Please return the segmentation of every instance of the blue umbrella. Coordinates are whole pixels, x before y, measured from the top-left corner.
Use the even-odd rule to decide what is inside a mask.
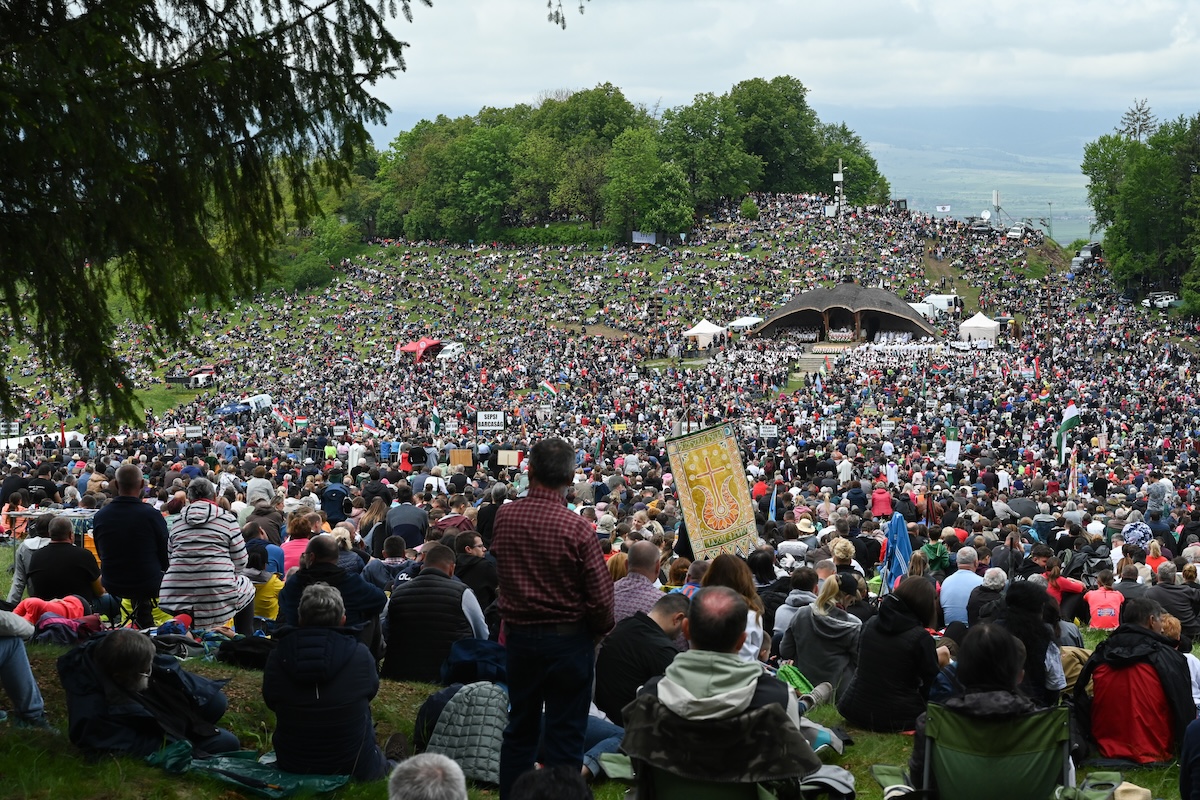
[[[896,578],[907,574],[912,554],[912,545],[908,534],[906,522],[901,514],[894,512],[887,529],[887,555],[882,572],[882,584],[880,590],[880,596],[889,593]]]

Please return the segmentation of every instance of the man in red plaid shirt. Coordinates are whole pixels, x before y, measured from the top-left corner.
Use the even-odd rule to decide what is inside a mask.
[[[533,768],[538,751],[544,705],[546,732],[542,759],[545,766],[570,765],[579,770],[583,765],[584,741],[593,680],[595,643],[613,628],[613,586],[594,530],[586,520],[565,508],[565,492],[573,481],[576,452],[564,439],[552,438],[536,443],[528,453],[528,496],[503,506],[496,512],[492,550],[498,566],[500,610],[504,625],[511,712],[501,751],[500,797],[505,800],[518,776]]]

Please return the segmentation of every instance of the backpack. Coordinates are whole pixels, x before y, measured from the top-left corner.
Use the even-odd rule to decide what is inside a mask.
[[[332,525],[347,519],[348,513],[345,509],[346,504],[349,500],[349,492],[343,484],[331,484],[325,488],[321,498],[321,508]]]
[[[241,638],[228,640],[221,643],[217,651],[216,657],[218,661],[247,669],[264,670],[269,656],[274,649],[276,644],[274,640],[259,636],[246,636]]]

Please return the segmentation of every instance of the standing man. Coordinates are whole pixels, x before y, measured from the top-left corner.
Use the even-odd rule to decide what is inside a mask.
[[[528,454],[529,489],[526,497],[500,507],[496,514],[492,552],[498,565],[501,615],[505,626],[511,711],[501,750],[500,800],[508,800],[517,777],[535,767],[544,706],[547,735],[541,761],[548,767],[566,765],[578,772],[583,765],[584,741],[594,673],[594,643],[613,628],[613,586],[594,531],[586,520],[566,509],[565,496],[575,474],[574,448],[561,438],[549,438],[536,443]]]
[[[140,497],[144,481],[140,468],[126,463],[116,470],[117,496],[96,513],[93,524],[94,541],[99,555],[101,570],[101,582],[107,591],[120,598],[130,600],[137,626],[143,629],[153,627],[153,603],[158,597],[162,577],[169,565],[167,549],[168,532],[164,517],[151,506],[142,502]]]

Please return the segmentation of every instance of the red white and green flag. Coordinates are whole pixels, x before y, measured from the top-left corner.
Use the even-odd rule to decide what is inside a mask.
[[[1055,443],[1058,456],[1058,462],[1060,466],[1065,463],[1067,451],[1068,433],[1083,421],[1073,400],[1068,403],[1063,412],[1063,417],[1055,435]]]
[[[539,384],[539,388],[544,390],[548,392],[553,395],[557,396],[559,392],[558,388],[553,384],[548,381],[544,380]]]
[[[308,420],[306,416],[296,416],[293,421],[296,428],[304,428],[308,427]]]

